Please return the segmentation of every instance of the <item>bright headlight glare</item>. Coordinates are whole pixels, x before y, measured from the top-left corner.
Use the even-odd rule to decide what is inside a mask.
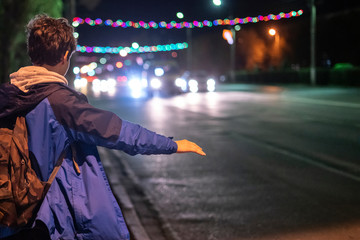
[[[197,86],[193,86],[189,88],[190,92],[195,93],[199,91],[197,90],[199,90]]]
[[[98,79],[94,79],[92,82],[92,86],[96,88],[100,87],[101,81]]]
[[[184,91],[187,89],[187,84],[185,79],[181,78],[177,78],[175,81],[175,85],[180,88]]]
[[[141,89],[142,88],[141,81],[139,79],[135,78],[131,79],[130,79],[128,83],[128,84],[130,88],[130,89],[135,90]]]
[[[155,67],[154,72],[157,77],[160,77],[164,75],[164,69],[159,67],[160,68],[156,68]]]
[[[108,83],[108,81],[106,80],[100,80],[100,90],[103,92],[107,92],[109,88]]]
[[[161,88],[162,83],[161,82],[158,78],[153,78],[152,80],[151,78],[150,84],[152,88],[157,89]]]
[[[111,87],[115,87],[116,85],[116,80],[112,78],[109,78],[107,81],[108,86]]]
[[[178,87],[182,87],[184,84],[185,80],[181,78],[177,78],[175,81],[175,85]]]
[[[189,81],[189,87],[191,87],[189,88],[196,87],[197,89],[198,83],[196,80],[192,79],[190,80]]]
[[[208,84],[207,89],[209,92],[214,92],[215,90],[215,85],[209,85]]]
[[[189,83],[189,88],[190,92],[194,92],[192,93],[198,92],[198,82],[196,80],[192,79],[190,79],[188,85]]]
[[[142,86],[143,88],[147,88],[148,87],[148,83],[147,79],[143,78],[141,81]]]
[[[77,88],[81,88],[86,87],[88,82],[87,83],[87,79],[83,78],[77,78],[79,79],[75,79],[74,82],[74,87]]]
[[[214,79],[211,78],[207,80],[207,85],[210,86],[215,86],[215,84],[216,84]]]

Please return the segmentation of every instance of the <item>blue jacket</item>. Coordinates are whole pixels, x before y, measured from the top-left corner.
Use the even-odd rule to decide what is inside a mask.
[[[129,233],[120,208],[111,190],[97,151],[97,146],[121,150],[131,155],[140,154],[171,154],[177,151],[177,144],[169,138],[150,131],[140,126],[121,119],[114,113],[95,108],[88,103],[86,97],[71,89],[65,85],[57,83],[33,85],[28,92],[24,93],[11,84],[3,84],[0,89],[0,119],[19,114],[25,114],[29,138],[29,149],[33,165],[39,178],[44,181],[48,179],[58,158],[64,149],[68,149],[64,160],[36,216],[36,220],[43,221],[48,228],[52,239],[97,239],[116,240],[129,239]],[[74,164],[70,145],[76,146],[76,163]],[[76,170],[75,164],[79,165],[80,173]],[[0,235],[6,232],[3,227]]]

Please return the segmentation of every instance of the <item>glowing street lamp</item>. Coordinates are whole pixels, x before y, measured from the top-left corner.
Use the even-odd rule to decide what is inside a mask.
[[[236,52],[236,31],[240,31],[240,27],[236,27],[236,29],[230,27],[230,29],[224,29],[222,35],[225,40],[229,43],[230,47],[230,70],[229,68],[230,78],[233,83],[235,80],[235,72]],[[213,4],[217,7],[221,6],[222,5],[222,1],[220,0],[212,0]],[[229,19],[231,19],[232,18],[231,9],[230,7],[229,10]]]
[[[269,34],[270,35],[275,37],[275,45],[276,43],[278,48],[279,48],[280,42],[280,34],[275,30],[277,29],[271,28],[270,28],[268,32]]]
[[[177,12],[176,16],[178,17],[176,18],[183,19],[184,18],[184,14],[181,12]]]
[[[137,49],[139,48],[139,44],[137,42],[133,42],[132,44],[132,48]]]
[[[274,46],[275,48],[275,53],[278,59],[279,58],[280,58],[281,53],[280,52],[280,34],[275,30],[277,29],[271,28],[270,28],[268,32],[269,34],[270,35],[275,38]]]
[[[128,53],[125,49],[121,49],[119,52],[119,54],[121,57],[125,57],[129,54]]]
[[[213,4],[216,6],[220,6],[222,4],[221,0],[213,0]]]
[[[268,33],[272,36],[275,36],[276,34],[276,30],[274,28],[270,28],[272,29],[269,29]]]
[[[186,40],[188,44],[187,52],[186,54],[187,70],[190,71],[192,70],[192,32],[191,28],[186,28]],[[182,19],[184,18],[184,14],[181,12],[177,12],[176,16],[177,16],[178,19]]]

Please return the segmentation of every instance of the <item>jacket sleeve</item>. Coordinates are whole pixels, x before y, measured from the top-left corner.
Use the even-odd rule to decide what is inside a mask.
[[[148,130],[137,124],[122,120],[114,113],[100,109],[94,107],[87,102],[86,98],[71,90],[62,90],[54,93],[48,97],[50,103],[57,120],[63,125],[68,134],[71,141],[79,141],[84,143],[106,147],[108,148],[122,150],[130,155],[143,154],[169,154],[177,152],[177,144],[169,138]]]

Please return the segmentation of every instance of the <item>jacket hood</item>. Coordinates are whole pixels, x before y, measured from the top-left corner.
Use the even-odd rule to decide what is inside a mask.
[[[24,92],[14,85],[9,83],[4,84],[0,85],[0,119],[20,115],[26,115],[30,111],[40,102],[45,98],[54,92],[61,89],[66,88],[70,89],[70,88],[60,83],[45,83],[34,85],[29,87],[27,92]]]
[[[48,82],[52,82],[63,83],[67,85],[68,83],[65,77],[55,72],[47,70],[46,68],[39,66],[27,66],[21,68],[16,72],[10,74],[10,78],[11,84],[13,84],[18,87],[21,91],[27,92],[30,87],[37,84]]]

